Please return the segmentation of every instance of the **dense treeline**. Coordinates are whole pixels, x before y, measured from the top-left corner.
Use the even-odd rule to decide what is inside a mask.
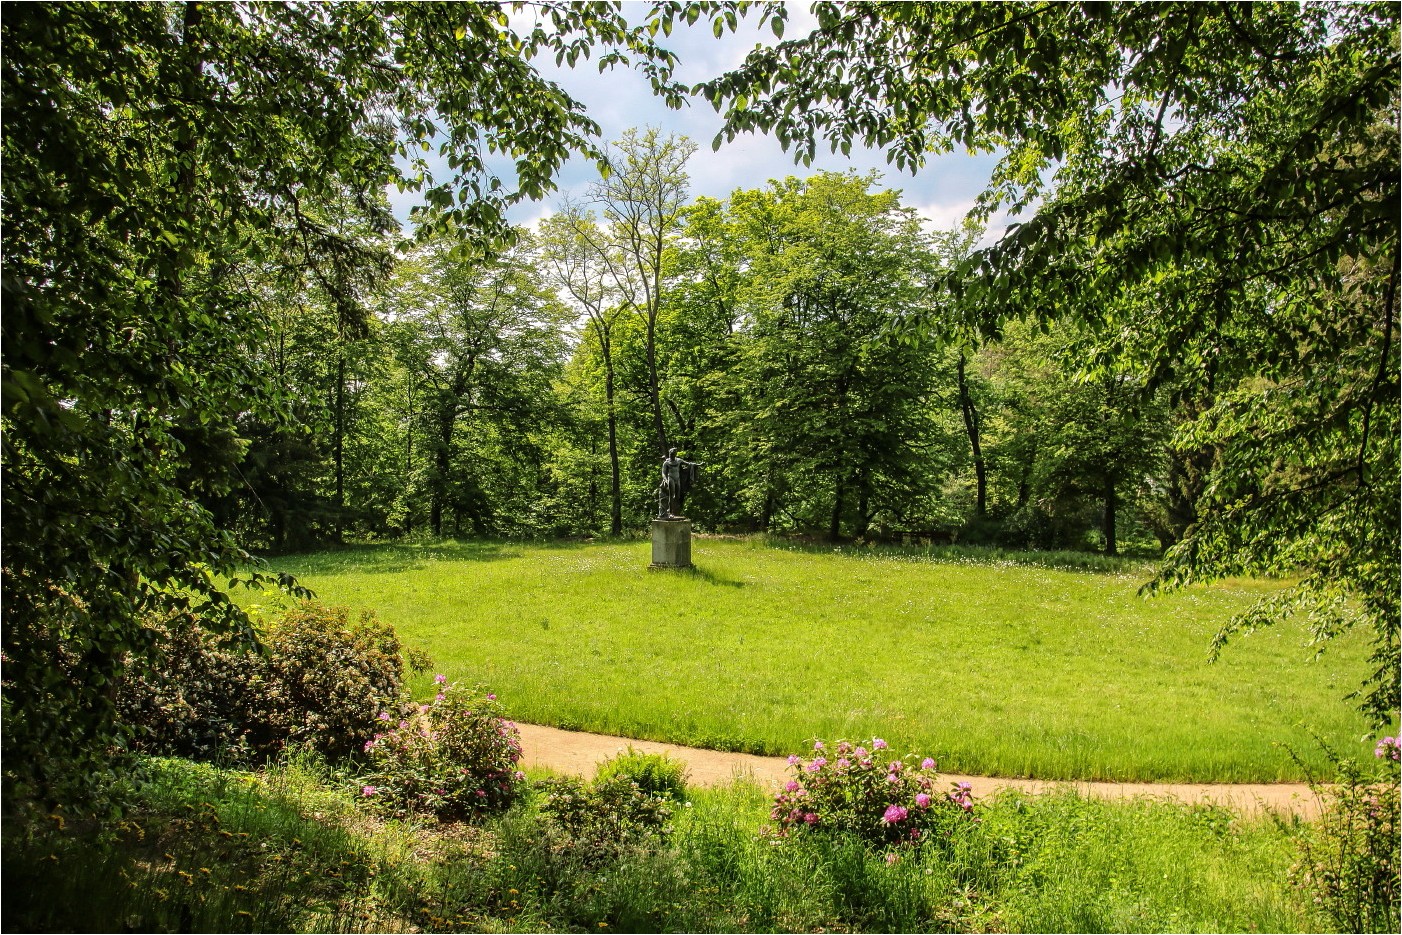
[[[1172,544],[1184,527],[1174,518],[1171,477],[1184,467],[1166,445],[1172,426],[1165,393],[1123,374],[1079,379],[1073,325],[1049,330],[1013,321],[996,340],[967,336],[933,283],[972,249],[977,230],[932,231],[875,177],[827,173],[736,192],[727,200],[684,200],[686,141],[649,131],[620,141],[620,167],[589,204],[569,204],[492,260],[455,254],[445,238],[432,239],[400,256],[365,331],[349,337],[315,304],[286,310],[271,342],[248,353],[299,407],[292,422],[246,422],[243,478],[221,506],[247,540],[271,549],[308,548],[360,535],[581,535],[638,530],[656,513],[657,462],[673,445],[707,467],[687,512],[702,529],[784,532],[839,539],[930,537],[1037,547],[1099,547],[1113,553],[1127,535],[1141,547]],[[948,327],[916,335],[910,321],[947,318]],[[639,220],[658,237],[642,246],[630,224]],[[647,191],[648,179],[665,178],[673,193]]]

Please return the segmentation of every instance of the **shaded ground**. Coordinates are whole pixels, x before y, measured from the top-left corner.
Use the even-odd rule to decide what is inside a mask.
[[[597,764],[630,746],[642,752],[666,753],[687,763],[690,783],[703,786],[723,785],[740,776],[776,786],[789,777],[786,759],[709,750],[518,723],[523,747],[523,767],[545,767],[564,774],[592,776]],[[1267,810],[1309,818],[1317,816],[1320,803],[1305,783],[1264,784],[1060,782],[942,774],[949,782],[969,782],[976,797],[1009,788],[1031,793],[1072,788],[1085,795],[1108,799],[1144,796],[1175,799],[1187,803],[1208,802],[1251,814]]]

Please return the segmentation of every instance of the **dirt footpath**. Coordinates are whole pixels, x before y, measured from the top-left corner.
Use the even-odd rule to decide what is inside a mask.
[[[687,763],[690,783],[702,786],[725,785],[737,776],[776,786],[788,778],[786,759],[715,751],[519,723],[523,749],[523,767],[545,767],[560,773],[588,777],[593,775],[597,764],[629,746],[644,752],[666,753]],[[1250,814],[1267,810],[1309,818],[1317,816],[1320,803],[1304,783],[1258,784],[1187,784],[1083,782],[1055,782],[941,774],[947,782],[969,782],[975,797],[988,796],[1000,789],[1011,788],[1030,793],[1072,788],[1084,795],[1110,799],[1144,796],[1176,799],[1185,803],[1210,802]]]

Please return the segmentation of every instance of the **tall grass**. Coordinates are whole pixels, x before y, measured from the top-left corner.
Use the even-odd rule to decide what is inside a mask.
[[[1300,768],[1275,745],[1311,748],[1304,724],[1347,751],[1357,746],[1365,724],[1342,699],[1366,669],[1362,641],[1348,634],[1314,661],[1303,624],[1284,624],[1236,640],[1215,665],[1207,662],[1209,640],[1223,622],[1278,585],[1247,580],[1144,600],[1137,592],[1147,573],[1144,566],[1084,556],[1094,569],[1066,570],[1075,556],[947,548],[851,550],[698,538],[692,571],[649,572],[648,544],[446,542],[358,548],[283,558],[276,567],[295,573],[324,600],[377,611],[411,645],[427,650],[450,677],[491,685],[517,720],[700,746],[775,754],[798,751],[812,738],[882,736],[899,749],[934,755],[947,771],[1060,779],[1259,781],[1302,778]],[[1305,765],[1327,773],[1328,762],[1316,757]]]
[[[583,863],[552,847],[530,802],[480,826],[416,826],[375,820],[347,787],[305,763],[252,776],[163,760],[155,763],[136,809],[119,824],[61,827],[51,818],[5,821],[3,927],[10,931],[80,930],[113,931],[815,931],[1311,931],[1321,924],[1304,898],[1283,883],[1301,828],[1267,820],[1245,821],[1224,811],[1153,802],[1092,802],[1069,795],[997,799],[978,806],[980,822],[964,824],[953,838],[898,852],[895,861],[852,840],[808,834],[781,841],[762,833],[770,802],[753,784],[690,792],[666,840],[624,852],[603,864]]]

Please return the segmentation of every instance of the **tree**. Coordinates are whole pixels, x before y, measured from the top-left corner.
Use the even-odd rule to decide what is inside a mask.
[[[188,488],[188,475],[199,470],[188,438],[234,436],[242,413],[286,414],[277,394],[242,350],[266,328],[263,287],[305,273],[317,276],[347,324],[361,313],[355,286],[381,269],[393,226],[382,193],[392,184],[423,190],[429,227],[454,227],[465,244],[487,249],[510,236],[503,211],[517,200],[541,196],[572,152],[601,158],[596,127],[558,86],[537,75],[528,59],[552,52],[571,63],[597,48],[605,66],[634,57],[672,104],[681,100],[669,77],[673,59],[611,9],[540,3],[536,24],[518,35],[495,4],[137,3],[119,4],[6,4],[3,11],[3,254],[3,514],[5,589],[4,773],[8,789],[101,788],[102,755],[116,738],[109,691],[130,656],[140,660],[151,637],[141,620],[159,610],[193,611],[253,639],[246,618],[224,595],[223,576],[240,572],[249,557]],[[435,146],[452,170],[448,178],[429,178],[421,151]],[[345,228],[320,216],[331,205],[347,205],[354,222]],[[230,487],[232,476],[205,469],[205,494]],[[491,153],[510,155],[513,183],[490,170]],[[345,229],[374,233],[369,243]]]
[[[591,186],[591,199],[598,204],[607,225],[604,241],[593,240],[595,254],[606,266],[623,303],[640,318],[644,328],[644,348],[648,395],[659,458],[669,448],[661,398],[661,380],[657,359],[657,325],[663,298],[667,246],[679,229],[688,188],[685,164],[697,147],[685,137],[663,134],[651,127],[642,134],[630,129],[607,153],[609,172]],[[577,228],[584,235],[590,232],[585,228]]]
[[[429,468],[425,478],[431,532],[443,536],[451,514],[455,533],[466,522],[477,536],[530,525],[542,459],[530,436],[532,427],[545,427],[554,417],[552,384],[558,376],[564,355],[564,309],[545,290],[534,273],[537,258],[529,239],[523,236],[518,247],[491,261],[460,259],[452,241],[430,240],[403,261],[386,311],[403,334],[399,342],[402,363],[420,379],[419,428]]]
[[[929,346],[897,339],[891,322],[914,311],[922,299],[922,272],[932,258],[918,221],[893,192],[870,192],[875,177],[824,173],[804,181],[790,178],[765,190],[734,193],[729,212],[749,270],[743,300],[750,326],[738,370],[747,407],[727,416],[745,421],[742,458],[766,517],[782,504],[802,524],[821,525],[835,541],[845,525],[861,537],[880,506],[902,511],[901,501],[911,486],[918,445],[930,435],[927,419],[933,372]]]
[[[577,205],[565,203],[560,212],[542,221],[539,231],[542,263],[547,280],[561,298],[585,313],[602,357],[610,471],[610,535],[617,536],[622,534],[622,495],[618,435],[613,332],[617,316],[622,312],[615,289],[610,288],[610,267],[607,254],[598,249],[605,241],[592,216]]]
[[[1265,601],[1222,632],[1307,611],[1321,639],[1359,623],[1371,629],[1375,656],[1362,705],[1380,724],[1397,712],[1399,686],[1398,514],[1399,420],[1396,295],[1399,265],[1398,8],[1392,4],[823,4],[814,5],[819,27],[807,37],[752,51],[741,68],[697,88],[727,115],[723,137],[763,128],[809,161],[820,139],[845,152],[854,140],[888,148],[897,164],[919,166],[929,153],[958,148],[1004,154],[979,207],[985,214],[1003,205],[1036,213],[969,261],[948,287],[989,311],[988,330],[1000,316],[1071,317],[1087,323],[1097,339],[1083,362],[1088,375],[1133,367],[1148,388],[1171,384],[1191,397],[1174,443],[1182,453],[1217,450],[1191,524],[1169,554],[1156,587],[1244,573],[1302,573],[1287,597]],[[782,7],[766,3],[760,16],[782,19]]]

